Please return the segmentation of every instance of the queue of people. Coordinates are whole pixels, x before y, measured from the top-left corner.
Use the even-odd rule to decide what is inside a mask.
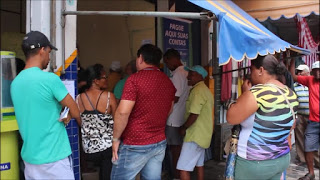
[[[166,149],[169,148],[172,158],[171,162],[174,179],[190,180],[190,171],[197,170],[197,179],[204,179],[204,165],[205,149],[210,146],[213,130],[213,110],[214,100],[211,92],[204,82],[209,73],[201,66],[184,67],[177,50],[169,49],[163,54],[159,48],[150,44],[143,44],[137,52],[137,58],[127,64],[124,79],[120,80],[120,65],[117,61],[112,63],[109,76],[101,64],[96,64],[87,68],[81,75],[84,86],[74,102],[59,77],[53,73],[41,71],[47,67],[51,50],[57,50],[41,32],[32,31],[27,34],[22,43],[22,48],[27,59],[25,68],[14,80],[11,86],[11,93],[21,136],[23,140],[21,155],[25,165],[25,179],[74,179],[70,145],[65,127],[73,117],[81,128],[81,146],[87,160],[95,162],[100,168],[99,179],[134,179],[139,173],[142,179],[161,179],[162,165]],[[319,60],[312,65],[312,76],[295,75],[295,62],[290,64],[290,71],[296,83],[296,93],[285,85],[281,78],[288,69],[272,55],[258,57],[251,61],[251,76],[242,84],[242,94],[237,101],[229,104],[227,114],[228,123],[241,125],[235,168],[235,179],[280,179],[281,175],[289,167],[291,144],[291,133],[294,128],[302,126],[301,137],[305,128],[304,150],[305,158],[309,172],[302,180],[314,179],[313,155],[319,148],[319,87],[320,77]],[[172,74],[170,78],[158,68],[162,58]],[[59,120],[61,107],[68,107],[71,111],[66,118]],[[304,91],[308,86],[309,96]],[[298,72],[304,70],[299,65]],[[300,152],[299,156],[301,161],[303,157]],[[110,77],[115,77],[111,82]]]

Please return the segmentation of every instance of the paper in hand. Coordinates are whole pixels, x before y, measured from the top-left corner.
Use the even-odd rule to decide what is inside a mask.
[[[61,123],[63,120],[63,119],[67,118],[69,112],[69,108],[65,107],[63,111],[61,112],[59,120]]]

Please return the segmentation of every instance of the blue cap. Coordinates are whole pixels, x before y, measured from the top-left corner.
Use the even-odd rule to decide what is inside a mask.
[[[186,70],[189,71],[194,71],[201,75],[202,75],[203,78],[205,78],[208,74],[206,70],[201,66],[200,65],[196,65],[190,68],[188,67],[183,68]]]

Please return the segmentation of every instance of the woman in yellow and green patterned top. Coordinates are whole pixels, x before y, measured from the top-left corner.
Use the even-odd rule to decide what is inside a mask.
[[[251,61],[251,79],[252,87],[247,80],[242,87],[243,93],[235,103],[231,105],[227,113],[227,121],[231,124],[241,124],[241,131],[239,137],[237,156],[235,170],[235,179],[280,179],[281,175],[289,165],[290,159],[290,148],[291,144],[289,136],[291,129],[294,124],[294,120],[290,105],[293,109],[295,115],[297,111],[298,103],[296,94],[289,88],[277,80],[283,75],[286,70],[285,66],[279,62],[275,57],[271,55],[265,56],[258,56],[257,59]]]

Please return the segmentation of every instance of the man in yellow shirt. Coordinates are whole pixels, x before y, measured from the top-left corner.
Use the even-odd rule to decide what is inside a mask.
[[[197,65],[191,68],[186,68],[189,72],[187,77],[188,81],[188,85],[192,86],[189,96],[186,102],[186,110],[185,117],[186,121],[180,129],[180,133],[185,136],[184,141],[179,159],[177,165],[177,169],[180,170],[180,176],[181,180],[190,180],[190,175],[189,171],[193,171],[195,166],[197,170],[197,180],[204,180],[204,163],[205,149],[209,148],[213,131],[213,120],[212,114],[214,102],[213,97],[209,89],[205,84],[203,80],[208,74],[206,70],[201,66]]]

